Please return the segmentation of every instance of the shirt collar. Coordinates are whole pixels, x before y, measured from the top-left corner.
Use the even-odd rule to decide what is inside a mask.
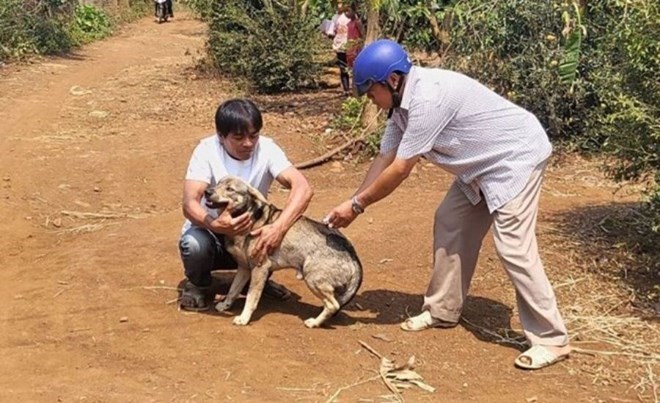
[[[404,88],[400,106],[399,108],[408,111],[411,101],[413,96],[414,84],[417,78],[418,68],[417,66],[412,66],[409,72],[406,77],[405,86]]]

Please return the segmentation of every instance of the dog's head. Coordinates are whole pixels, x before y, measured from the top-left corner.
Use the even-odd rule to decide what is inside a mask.
[[[214,188],[208,188],[205,192],[206,203],[207,207],[215,209],[221,212],[227,208],[231,210],[231,215],[235,217],[249,211],[254,215],[259,206],[267,202],[263,195],[256,189],[239,178],[231,176],[227,176],[220,181]]]

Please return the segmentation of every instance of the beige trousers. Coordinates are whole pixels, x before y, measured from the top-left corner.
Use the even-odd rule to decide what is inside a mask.
[[[474,271],[484,236],[492,224],[496,249],[506,271],[515,287],[519,316],[526,337],[532,345],[565,346],[568,342],[567,330],[558,309],[555,294],[546,276],[538,251],[535,230],[541,186],[546,161],[535,169],[525,187],[519,195],[490,215],[484,200],[473,206],[455,182],[435,213],[434,232],[434,270],[425,296],[423,310],[428,310],[433,317],[446,321],[458,322]]]

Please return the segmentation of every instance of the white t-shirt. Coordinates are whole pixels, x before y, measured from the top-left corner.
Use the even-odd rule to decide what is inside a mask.
[[[257,189],[266,197],[273,180],[292,165],[280,147],[270,138],[261,136],[250,159],[242,161],[232,158],[226,151],[222,144],[218,135],[213,135],[201,140],[193,152],[188,167],[185,179],[206,182],[212,188],[223,178],[229,175],[239,177]],[[201,203],[212,217],[217,217],[217,211],[206,208],[203,197]],[[189,229],[192,224],[187,219],[182,228],[182,233]]]

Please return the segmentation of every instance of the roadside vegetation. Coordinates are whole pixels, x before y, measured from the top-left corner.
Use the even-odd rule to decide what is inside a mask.
[[[152,3],[147,0],[142,0],[112,4],[102,7],[73,0],[0,0],[0,62],[8,62],[22,60],[38,55],[66,54],[80,45],[109,36],[118,24],[130,21],[152,10]]]

